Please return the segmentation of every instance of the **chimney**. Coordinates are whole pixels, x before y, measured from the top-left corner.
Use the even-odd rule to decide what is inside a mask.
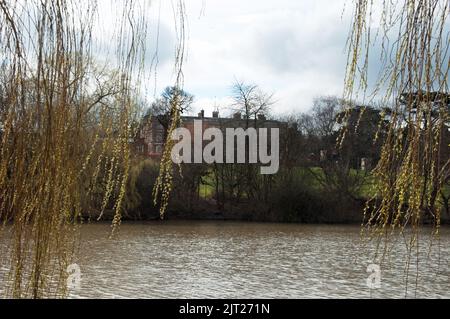
[[[212,117],[215,118],[219,118],[219,112],[217,111],[213,111],[212,113]]]
[[[204,118],[204,110],[202,110],[198,113],[198,117],[200,118]]]
[[[233,114],[233,118],[236,119],[241,119],[241,113],[239,112],[237,112]]]

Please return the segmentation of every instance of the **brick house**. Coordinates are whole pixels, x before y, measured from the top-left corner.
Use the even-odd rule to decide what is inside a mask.
[[[194,120],[203,120],[203,131],[209,128],[218,128],[222,129],[229,128],[242,128],[255,127],[259,128],[263,127],[268,128],[280,128],[280,130],[287,127],[287,123],[274,120],[268,120],[262,115],[258,116],[258,119],[244,119],[240,113],[236,113],[231,117],[223,118],[219,117],[219,112],[216,111],[212,112],[212,117],[206,117],[203,110],[196,116],[181,116],[181,127],[187,128],[193,136],[194,132]],[[134,147],[135,151],[138,155],[155,159],[159,159],[161,157],[163,150],[165,138],[165,128],[160,122],[157,116],[146,116],[143,120],[134,143]]]

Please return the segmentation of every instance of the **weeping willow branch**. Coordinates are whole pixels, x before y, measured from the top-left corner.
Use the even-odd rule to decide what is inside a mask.
[[[174,9],[175,22],[177,35],[176,63],[175,67],[176,75],[175,92],[178,92],[171,101],[169,115],[170,123],[168,129],[164,148],[160,163],[160,171],[153,190],[153,197],[155,206],[159,201],[160,208],[159,210],[161,219],[163,219],[167,209],[173,186],[173,176],[174,164],[171,155],[171,151],[176,142],[172,139],[172,135],[176,128],[178,128],[181,120],[180,115],[180,111],[181,97],[178,95],[182,92],[183,80],[183,75],[182,70],[185,52],[185,41],[186,37],[185,30],[185,9],[183,1],[179,1]],[[178,20],[180,24],[176,23]]]
[[[106,8],[111,8],[112,21],[100,14],[106,3],[96,1],[48,0],[36,1],[0,0],[0,220],[3,224],[0,234],[7,242],[8,252],[0,256],[2,264],[8,263],[7,296],[21,298],[63,297],[67,295],[66,268],[73,260],[77,246],[78,226],[87,210],[93,208],[85,203],[93,203],[102,214],[107,207],[112,207],[113,212],[112,234],[116,231],[120,223],[130,160],[129,139],[133,134],[131,122],[136,112],[136,100],[139,94],[144,67],[145,46],[147,34],[149,1],[111,1]],[[104,68],[96,61],[98,50],[107,55]],[[181,69],[183,56],[178,56],[177,68]],[[101,193],[102,200],[94,200]],[[98,34],[107,29],[107,34]],[[182,27],[185,21],[179,20]]]
[[[380,160],[373,173],[376,181],[372,199],[367,204],[365,212],[364,226],[371,236],[378,239],[379,243],[384,242],[383,255],[386,251],[390,236],[398,229],[403,234],[406,229],[412,229],[408,241],[408,250],[419,250],[419,229],[424,221],[430,221],[434,226],[433,234],[438,234],[440,225],[442,206],[438,196],[449,173],[449,146],[444,137],[449,135],[450,117],[450,97],[448,84],[450,35],[449,4],[448,0],[416,0],[375,2],[367,0],[354,1],[353,21],[348,40],[348,59],[345,86],[346,100],[377,97],[390,109],[384,115],[383,120],[390,120]],[[368,67],[373,60],[377,58],[381,69],[376,83],[371,87]],[[380,56],[375,58],[371,52],[374,47],[379,48]],[[345,138],[347,128],[343,127],[339,143]],[[375,9],[381,12],[379,21],[374,20]]]

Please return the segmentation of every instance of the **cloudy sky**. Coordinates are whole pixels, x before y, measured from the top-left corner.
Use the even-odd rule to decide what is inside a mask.
[[[236,79],[258,85],[266,92],[273,93],[276,101],[272,111],[278,114],[307,110],[311,105],[314,97],[322,95],[341,95],[346,61],[345,44],[349,28],[352,2],[343,0],[226,0],[187,0],[186,4],[187,24],[187,56],[184,68],[185,89],[195,95],[194,113],[204,108],[208,115],[215,107],[226,109],[230,102],[231,86]],[[173,8],[171,1],[152,2],[152,13],[156,19],[160,14],[158,55],[159,61],[156,80],[151,82],[152,99],[154,88],[158,94],[166,86],[173,83],[173,61],[175,40]],[[150,41],[156,40],[153,34]]]

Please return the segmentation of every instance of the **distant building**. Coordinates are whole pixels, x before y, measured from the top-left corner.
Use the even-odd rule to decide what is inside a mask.
[[[193,136],[194,128],[194,120],[203,120],[203,131],[209,128],[217,128],[221,129],[230,128],[245,128],[249,127],[262,128],[280,128],[280,130],[287,127],[287,123],[274,120],[267,120],[265,116],[259,115],[257,119],[247,119],[240,114],[242,113],[236,113],[231,117],[223,118],[219,117],[219,112],[216,111],[212,112],[212,117],[206,117],[203,110],[196,116],[181,116],[181,127],[187,128]],[[157,116],[146,116],[143,120],[140,128],[134,142],[134,146],[135,152],[139,155],[156,159],[160,158],[163,152],[165,139],[165,128],[161,123]]]
[[[368,158],[361,158],[360,170],[361,169],[363,171],[369,171],[371,168],[370,163],[370,159]]]
[[[137,154],[153,158],[161,156],[164,143],[164,128],[159,122],[157,118],[153,116],[145,116],[142,122],[139,130],[137,136],[134,141],[134,149]]]

